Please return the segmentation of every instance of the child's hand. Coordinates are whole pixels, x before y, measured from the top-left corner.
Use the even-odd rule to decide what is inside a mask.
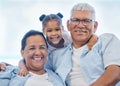
[[[25,68],[21,69],[20,68],[20,72],[19,70],[18,75],[22,76],[26,76],[28,74],[28,70]]]
[[[96,42],[97,42],[98,38],[96,35],[93,35],[89,41],[88,44],[88,48],[90,51]]]
[[[6,67],[5,64],[0,63],[0,71],[5,71]]]

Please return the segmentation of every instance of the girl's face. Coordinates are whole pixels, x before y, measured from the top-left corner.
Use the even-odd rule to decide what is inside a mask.
[[[62,26],[60,26],[59,22],[56,20],[51,20],[47,22],[46,21],[46,25],[43,32],[45,33],[46,37],[50,42],[54,44],[54,45],[59,44],[59,43],[62,38],[62,31],[61,33]]]

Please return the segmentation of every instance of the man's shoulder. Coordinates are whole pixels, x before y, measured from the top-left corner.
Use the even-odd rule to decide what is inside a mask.
[[[109,47],[109,50],[111,47],[112,50],[117,48],[120,47],[120,41],[118,37],[111,33],[105,33],[101,35],[100,34],[99,39],[97,44],[99,45],[99,48],[102,47],[100,48],[105,49]]]
[[[100,34],[99,39],[103,42],[109,42],[118,41],[120,40],[116,37],[118,36],[116,36],[112,33],[105,33],[101,35]]]
[[[99,37],[99,38],[108,39],[112,39],[113,37],[117,37],[112,33],[103,33],[105,34],[101,34]]]

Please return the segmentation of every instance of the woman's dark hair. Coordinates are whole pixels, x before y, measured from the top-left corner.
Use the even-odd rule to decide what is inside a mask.
[[[44,28],[46,26],[46,22],[51,21],[49,20],[54,20],[58,21],[60,25],[62,25],[62,21],[63,15],[60,13],[56,13],[58,14],[51,14],[47,15],[43,14],[39,17],[39,19],[42,23],[42,27]]]
[[[28,37],[36,35],[39,35],[43,37],[46,43],[47,49],[48,47],[47,42],[42,32],[35,30],[31,30],[27,32],[23,37],[21,41],[21,50],[25,50],[24,49],[26,45],[26,41]]]

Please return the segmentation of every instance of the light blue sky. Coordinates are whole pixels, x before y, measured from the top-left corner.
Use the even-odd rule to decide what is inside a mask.
[[[0,0],[0,40],[0,57],[1,55],[0,60],[1,62],[3,58],[7,59],[12,57],[18,59],[17,56],[19,57],[20,60],[20,42],[23,36],[28,30],[33,29],[40,30],[41,32],[41,22],[39,21],[39,17],[41,14],[45,14],[56,13],[61,12],[64,16],[63,21],[64,27],[67,31],[66,26],[66,22],[68,18],[69,20],[70,10],[73,5],[81,1],[82,2],[87,2],[95,7],[97,20],[99,23],[98,29],[96,33],[98,35],[108,32],[109,33],[114,33],[119,39],[120,37],[120,33],[119,35],[120,30],[120,26],[119,28],[120,22],[119,24],[120,18],[120,0]],[[5,60],[3,61],[7,61],[11,62],[10,60]],[[16,60],[15,60],[13,63],[12,61],[13,65]]]

